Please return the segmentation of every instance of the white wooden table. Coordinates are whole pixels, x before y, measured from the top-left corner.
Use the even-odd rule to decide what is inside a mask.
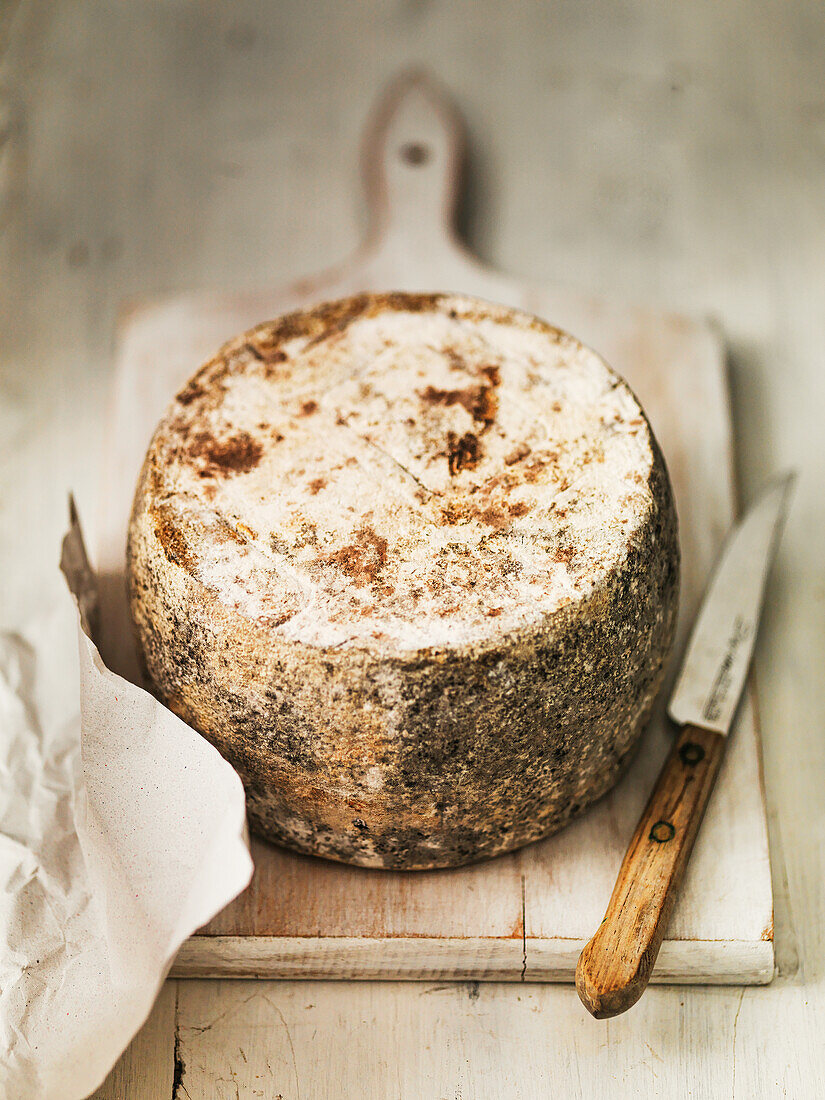
[[[79,498],[93,545],[98,462],[117,311],[124,300],[192,288],[276,284],[345,256],[359,236],[351,154],[376,88],[404,62],[425,61],[444,78],[470,120],[475,176],[465,232],[487,261],[536,281],[557,279],[671,308],[715,313],[730,339],[739,472],[745,499],[776,469],[796,464],[803,475],[771,588],[757,659],[773,862],[778,977],[769,988],[652,988],[631,1014],[603,1024],[586,1017],[571,986],[170,981],[147,1024],[99,1092],[101,1099],[314,1098],[682,1097],[825,1096],[825,941],[822,906],[825,871],[825,632],[821,532],[825,526],[825,369],[825,12],[819,0],[702,0],[683,6],[640,0],[515,4],[485,0],[341,4],[334,0],[214,3],[8,0],[0,6],[0,341],[0,577],[0,626],[12,626],[64,596],[55,565],[69,486]]]

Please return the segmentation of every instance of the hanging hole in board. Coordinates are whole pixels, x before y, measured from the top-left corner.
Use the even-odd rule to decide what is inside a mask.
[[[430,150],[428,146],[419,142],[410,142],[401,146],[399,152],[402,160],[410,166],[418,167],[427,163],[430,158]]]

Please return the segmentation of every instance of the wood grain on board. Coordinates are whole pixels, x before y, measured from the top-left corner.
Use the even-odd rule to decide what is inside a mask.
[[[335,270],[274,292],[198,295],[133,308],[122,324],[100,524],[103,536],[98,557],[104,613],[100,651],[111,668],[135,679],[137,672],[123,589],[123,550],[132,491],[150,434],[176,389],[224,339],[286,309],[362,290],[456,290],[527,309],[570,331],[600,352],[629,382],[644,404],[670,467],[680,519],[684,582],[676,654],[680,653],[708,573],[734,515],[730,421],[722,344],[705,323],[603,300],[566,287],[532,287],[485,268],[457,242],[453,228],[460,166],[461,128],[445,99],[418,75],[396,83],[376,114],[363,157],[372,226],[361,252]],[[548,840],[492,862],[455,871],[404,874],[363,870],[312,860],[253,841],[256,873],[248,890],[186,945],[176,963],[176,974],[289,977],[444,977],[572,980],[577,953],[601,920],[622,856],[673,735],[659,705],[627,778],[586,816]],[[773,975],[772,898],[757,726],[749,697],[740,710],[728,752],[652,980],[763,983]]]

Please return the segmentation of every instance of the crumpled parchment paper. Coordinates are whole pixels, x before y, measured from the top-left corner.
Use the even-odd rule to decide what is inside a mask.
[[[60,563],[75,600],[20,635],[0,637],[0,1087],[2,1100],[81,1100],[98,1086],[145,1020],[181,943],[245,888],[253,872],[246,834],[244,791],[236,773],[205,740],[143,690],[106,669],[93,642],[97,585],[88,565],[75,510]]]

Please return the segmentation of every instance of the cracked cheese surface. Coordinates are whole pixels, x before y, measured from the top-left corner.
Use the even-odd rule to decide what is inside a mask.
[[[357,647],[391,653],[490,643],[589,596],[623,559],[636,531],[654,506],[649,485],[653,456],[649,426],[633,394],[598,356],[572,337],[519,312],[452,295],[364,295],[262,325],[229,344],[178,395],[155,435],[147,460],[149,515],[165,552],[238,614],[266,625],[284,639],[319,647]]]

